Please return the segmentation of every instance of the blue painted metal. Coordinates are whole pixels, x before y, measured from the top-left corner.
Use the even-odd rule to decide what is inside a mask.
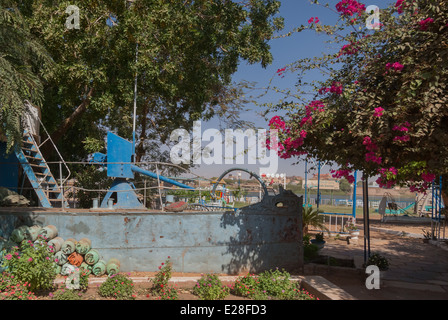
[[[107,208],[109,199],[113,198],[115,200],[113,205],[114,209],[126,209],[130,208],[137,209],[143,209],[145,208],[138,198],[135,192],[135,187],[133,183],[129,182],[124,179],[120,178],[116,178],[112,184],[110,189],[101,203],[101,208]]]
[[[133,172],[137,172],[144,175],[148,176],[152,178],[161,180],[161,181],[169,183],[182,188],[189,189],[195,189],[192,187],[161,175],[158,175],[155,173],[142,169],[135,165],[131,165],[131,169]]]
[[[160,264],[170,255],[175,272],[224,273],[260,272],[268,269],[283,268],[297,269],[303,266],[302,218],[301,213],[302,200],[296,196],[285,198],[270,198],[266,201],[243,208],[239,211],[189,212],[176,213],[139,211],[135,210],[90,212],[89,210],[63,211],[31,210],[27,211],[10,208],[0,208],[0,235],[6,238],[10,236],[14,228],[24,224],[31,226],[36,224],[41,226],[52,225],[57,227],[59,236],[65,239],[69,238],[80,239],[85,237],[91,239],[92,247],[100,252],[104,259],[117,258],[121,263],[121,272],[138,271],[155,272]],[[289,205],[281,208],[274,207],[277,200]]]
[[[10,154],[6,154],[6,142],[0,142],[0,161],[1,165],[0,176],[0,186],[7,188],[13,191],[18,192],[19,180],[18,176],[19,170],[18,170],[20,165],[15,154],[11,152]]]
[[[436,178],[433,180],[431,188],[432,188],[432,192],[431,197],[432,195],[431,215],[431,219],[437,222],[440,222],[441,218],[441,213],[443,205],[447,205],[445,204],[442,205],[443,200],[441,195],[442,185],[442,175],[441,177],[440,175],[438,183]]]
[[[133,179],[134,175],[131,169],[131,163],[132,159],[133,147],[132,143],[126,140],[111,132],[108,132],[107,139],[107,174],[109,177],[122,178],[126,178]]]
[[[135,187],[132,182],[126,180],[133,179],[135,172],[160,180],[185,189],[194,189],[194,188],[176,181],[141,168],[131,163],[134,150],[134,146],[133,142],[128,141],[109,131],[107,137],[107,155],[100,153],[93,153],[91,162],[99,164],[103,164],[107,163],[107,176],[115,179],[110,189],[101,203],[101,208],[107,208],[109,199],[114,199],[114,209],[144,209],[143,205],[139,200],[135,191]]]
[[[97,152],[92,155],[92,158],[90,162],[96,163],[99,164],[104,164],[106,162],[107,156],[105,154]]]
[[[354,176],[354,185],[353,196],[352,211],[352,215],[355,220],[356,218],[356,197],[357,179],[357,172],[355,169]]]
[[[24,134],[23,147],[15,146],[15,151],[16,156],[38,197],[41,207],[50,208],[54,207],[52,202],[58,202],[62,205],[61,198],[62,200],[62,193],[60,188],[52,174],[47,164],[33,138],[25,130]]]

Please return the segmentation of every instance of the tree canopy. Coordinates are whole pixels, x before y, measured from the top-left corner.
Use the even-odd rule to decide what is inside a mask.
[[[300,60],[278,72],[297,72],[299,81],[302,86],[308,85],[313,93],[313,99],[300,103],[293,99],[278,105],[270,111],[287,110],[286,117],[274,116],[270,121],[271,128],[280,130],[280,139],[278,149],[280,156],[286,158],[303,155],[338,164],[340,168],[333,173],[335,177],[345,177],[352,183],[354,170],[362,170],[365,176],[379,176],[377,182],[384,187],[391,187],[398,184],[409,186],[412,191],[425,191],[436,177],[448,175],[448,114],[446,88],[447,84],[448,44],[448,2],[438,0],[426,0],[420,1],[398,0],[385,9],[380,9],[380,21],[371,29],[366,28],[366,20],[371,14],[361,2],[353,0],[342,0],[337,3],[333,10],[340,16],[337,26],[324,25],[324,21],[310,19],[307,26],[302,26],[298,31],[310,30],[331,36],[339,49],[316,58]],[[322,80],[312,83],[301,83],[303,74],[315,69],[324,71]],[[300,93],[296,93],[295,98],[303,98]]]
[[[43,84],[37,70],[41,70],[44,77],[51,74],[50,67],[53,65],[51,59],[43,46],[31,35],[30,30],[24,18],[13,1],[2,0],[0,4],[0,121],[0,134],[7,142],[7,148],[9,151],[16,141],[20,141],[21,137],[21,115],[24,109],[24,100],[31,100],[38,104],[42,102],[43,98]]]
[[[263,68],[273,61],[268,41],[276,30],[283,28],[283,19],[276,16],[281,2],[272,0],[255,0],[236,2],[226,0],[204,1],[95,0],[59,1],[37,0],[33,1],[19,1],[19,8],[29,26],[31,35],[37,39],[48,52],[54,64],[51,70],[39,69],[38,74],[42,81],[43,99],[41,103],[43,122],[63,153],[72,160],[83,159],[86,154],[103,148],[105,130],[111,130],[126,138],[132,137],[134,96],[134,81],[137,76],[137,148],[138,160],[145,155],[161,161],[163,144],[168,144],[171,131],[177,128],[191,129],[194,120],[205,120],[217,115],[231,116],[236,106],[235,101],[241,97],[241,88],[232,83],[232,76],[241,61],[260,63]],[[70,16],[66,11],[70,5],[76,5],[79,10],[79,28],[68,28],[66,23]]]

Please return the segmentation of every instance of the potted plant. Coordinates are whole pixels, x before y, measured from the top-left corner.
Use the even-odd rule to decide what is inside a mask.
[[[389,261],[383,256],[378,253],[372,253],[368,259],[367,263],[366,263],[365,267],[369,265],[376,265],[379,269],[381,271],[385,271],[389,269]]]
[[[323,233],[319,233],[315,235],[315,239],[313,239],[312,238],[311,243],[315,245],[319,248],[319,250],[323,248],[325,244]]]
[[[318,209],[313,209],[313,207],[311,206],[304,206],[302,213],[303,235],[308,234],[309,228],[310,226],[314,228],[322,231],[329,232],[329,231],[324,220],[324,216],[322,215],[323,211]]]
[[[358,227],[350,221],[349,221],[345,224],[344,229],[344,231],[349,233],[352,238],[354,238],[358,236],[360,231]]]
[[[423,237],[423,242],[426,243],[430,242],[428,241],[431,240],[433,238],[431,232],[430,232],[426,230],[422,229],[424,238]]]

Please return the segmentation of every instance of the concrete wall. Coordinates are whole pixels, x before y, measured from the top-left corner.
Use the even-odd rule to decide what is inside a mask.
[[[157,271],[158,266],[170,256],[175,272],[225,273],[232,274],[240,272],[258,272],[276,267],[290,269],[295,269],[303,266],[302,229],[302,199],[288,191],[276,196],[267,196],[260,202],[244,208],[237,212],[229,211],[168,213],[170,212],[149,212],[115,211],[91,212],[84,210],[69,212],[24,209],[15,211],[3,208],[0,212],[0,236],[8,239],[13,229],[21,225],[54,225],[58,228],[59,234],[64,239],[71,238],[80,239],[84,237],[91,239],[93,248],[99,250],[105,260],[117,257],[121,262],[121,271]]]

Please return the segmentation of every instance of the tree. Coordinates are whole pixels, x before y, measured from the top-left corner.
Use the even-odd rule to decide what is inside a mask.
[[[448,28],[448,5],[446,1],[429,0],[421,1],[399,0],[388,8],[381,11],[381,23],[373,30],[365,28],[365,22],[370,13],[362,3],[354,0],[343,0],[336,4],[335,10],[340,16],[341,25],[325,26],[311,18],[308,27],[302,27],[299,31],[313,29],[317,32],[334,36],[339,47],[336,51],[314,59],[298,60],[289,70],[299,71],[299,82],[304,73],[314,69],[322,70],[325,76],[323,80],[313,84],[301,83],[311,87],[314,98],[303,103],[291,102],[278,105],[277,109],[288,109],[285,120],[278,116],[273,117],[270,122],[271,127],[280,130],[279,154],[284,157],[305,155],[338,164],[341,169],[334,172],[334,177],[353,180],[352,170],[362,170],[365,176],[379,176],[377,182],[382,186],[390,187],[396,184],[410,186],[411,190],[424,192],[436,177],[442,176],[444,188],[442,192],[445,204],[448,203],[447,193],[448,175],[448,114],[446,88],[447,84]]]
[[[340,190],[345,192],[348,193],[351,191],[351,186],[347,179],[346,178],[342,178],[339,182],[339,188]]]
[[[36,1],[23,2],[21,9],[32,28],[32,34],[42,40],[55,62],[53,73],[44,83],[43,120],[55,142],[73,160],[85,158],[86,154],[104,147],[105,130],[111,130],[128,139],[132,136],[135,80],[137,76],[137,98],[136,142],[137,160],[166,160],[169,154],[161,147],[168,145],[171,131],[177,128],[191,129],[194,120],[206,120],[218,114],[231,115],[235,109],[243,87],[233,84],[231,77],[242,60],[252,63],[260,63],[264,68],[273,61],[268,41],[275,31],[282,28],[283,19],[275,17],[280,5],[279,1],[267,0],[257,0],[234,2],[225,0],[209,1],[164,1],[82,0],[78,1],[80,24],[79,29],[68,29],[65,24],[70,15],[65,12],[71,1]]]
[[[42,103],[43,95],[43,85],[38,73],[39,69],[45,75],[49,75],[51,64],[51,59],[42,44],[31,35],[29,27],[15,4],[15,1],[6,1],[4,0],[0,2],[0,125],[0,136],[6,137],[7,143],[7,150],[10,151],[12,147],[16,142],[21,140],[21,116],[24,110],[24,100],[28,99],[39,105]]]
[[[302,216],[303,234],[306,235],[309,231],[309,227],[311,226],[319,230],[325,231],[329,234],[329,229],[327,228],[324,220],[324,216],[322,215],[323,211],[319,209],[313,209],[312,206],[305,206],[303,207]]]

